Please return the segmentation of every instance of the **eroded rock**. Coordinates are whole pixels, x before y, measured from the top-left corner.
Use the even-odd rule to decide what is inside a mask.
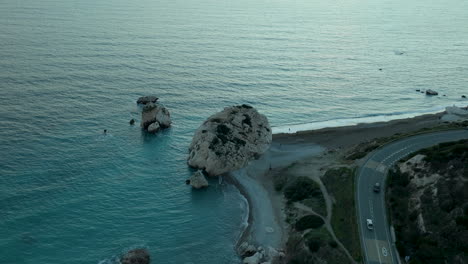
[[[171,124],[171,120],[169,111],[163,106],[158,104],[150,103],[146,105],[145,105],[142,110],[142,116],[140,126],[145,129],[146,129],[152,124],[156,122],[158,123],[161,128],[166,128],[170,126]]]
[[[138,97],[137,104],[145,104],[143,105],[150,103],[155,103],[159,98],[155,96],[144,96],[139,98]]]
[[[202,171],[201,172],[200,170],[196,172],[190,177],[189,182],[192,187],[196,189],[204,188],[209,186],[208,182],[205,177]]]
[[[427,90],[426,91],[426,95],[438,95],[438,92],[437,92],[433,90],[429,89]]]
[[[160,126],[158,122],[153,122],[155,123],[150,124],[147,129],[148,132],[151,133],[155,133],[159,131],[160,130]]]
[[[252,107],[247,105],[229,107],[209,117],[196,131],[189,148],[189,153],[188,162],[189,166],[196,168],[203,169],[211,176],[215,176],[244,167],[252,159],[257,158],[269,148],[272,140],[272,133],[267,118]]]
[[[133,249],[135,250],[131,250],[127,253],[121,258],[121,264],[149,264],[150,262],[150,257],[149,252],[145,249]]]

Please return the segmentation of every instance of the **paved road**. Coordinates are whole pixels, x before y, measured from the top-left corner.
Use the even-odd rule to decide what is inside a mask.
[[[429,147],[442,142],[454,141],[468,138],[468,130],[457,130],[453,131],[439,132],[414,136],[390,143],[372,153],[359,169],[357,181],[357,193],[358,215],[361,243],[364,253],[365,263],[371,264],[382,263],[398,263],[397,255],[389,226],[389,222],[386,215],[384,194],[385,188],[384,184],[388,169],[396,162],[407,155],[420,149]],[[373,193],[373,187],[376,182],[381,183],[381,193]],[[374,224],[374,230],[368,230],[366,224],[366,219],[372,219]]]

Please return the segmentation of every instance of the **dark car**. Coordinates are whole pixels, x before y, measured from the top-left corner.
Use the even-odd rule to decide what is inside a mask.
[[[377,193],[379,193],[381,188],[380,183],[377,182],[377,184],[376,182],[373,188],[373,191]]]

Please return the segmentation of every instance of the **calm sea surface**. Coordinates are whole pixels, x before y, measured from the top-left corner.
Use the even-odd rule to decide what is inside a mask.
[[[137,247],[148,247],[155,263],[192,263],[223,264],[238,262],[233,248],[246,214],[245,202],[234,187],[213,180],[211,188],[195,193],[183,183],[192,172],[186,166],[187,149],[194,131],[206,117],[226,106],[245,103],[253,105],[266,115],[274,127],[329,121],[335,125],[339,120],[373,116],[377,118],[438,110],[447,105],[464,103],[459,95],[468,94],[468,2],[464,0],[433,1],[415,0],[374,1],[276,0],[135,0],[1,0],[0,9],[0,264],[112,263],[122,252]],[[157,135],[145,135],[139,127],[127,124],[131,118],[140,119],[135,100],[145,94],[155,94],[170,109],[174,123],[172,128]],[[434,89],[442,94],[437,97],[425,97],[414,89]],[[108,135],[101,134],[107,128]]]

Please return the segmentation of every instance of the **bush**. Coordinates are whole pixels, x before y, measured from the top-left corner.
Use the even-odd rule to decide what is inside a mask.
[[[317,228],[321,227],[324,223],[323,219],[321,217],[314,215],[306,215],[297,221],[295,225],[296,230],[301,231],[311,228]]]
[[[468,216],[461,216],[456,218],[456,224],[462,226],[463,226],[468,229]]]
[[[288,178],[287,177],[285,174],[281,173],[274,175],[273,178],[274,187],[276,191],[280,192],[284,187],[287,183]]]
[[[309,178],[305,177],[299,177],[285,188],[284,194],[287,200],[290,202],[300,201],[309,197],[314,197],[322,194],[319,187],[314,181]]]
[[[320,241],[310,239],[310,240],[307,241],[307,245],[310,251],[313,252],[317,252],[320,248],[321,244]]]

